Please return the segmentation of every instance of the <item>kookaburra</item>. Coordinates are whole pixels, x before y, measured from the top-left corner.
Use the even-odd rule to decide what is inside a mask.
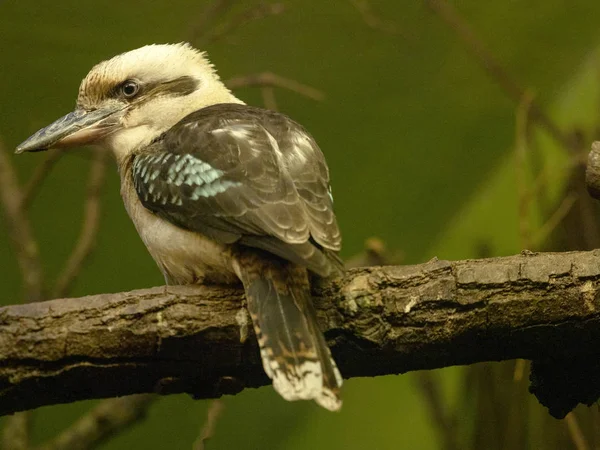
[[[169,284],[218,283],[243,283],[248,308],[259,343],[264,370],[273,381],[274,388],[287,400],[312,399],[327,409],[337,410],[341,407],[340,390],[342,379],[319,327],[310,294],[310,273],[325,278],[341,273],[343,266],[337,255],[341,245],[341,238],[333,208],[328,169],[323,154],[311,136],[302,126],[280,113],[245,105],[226,88],[205,55],[186,43],[170,45],[150,45],[116,56],[93,67],[81,83],[75,110],[39,131],[17,147],[17,153],[92,144],[110,149],[116,158],[121,181],[121,193],[125,206],[141,238]]]

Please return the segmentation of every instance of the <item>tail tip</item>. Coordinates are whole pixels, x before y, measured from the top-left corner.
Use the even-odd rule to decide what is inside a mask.
[[[313,400],[322,407],[330,411],[339,411],[342,405],[342,401],[340,397],[340,391],[339,387],[331,388],[323,384],[323,379],[319,372],[304,371],[291,376],[281,371],[276,370],[272,372],[273,376],[273,387],[286,401],[307,400]]]
[[[335,392],[329,389],[324,388],[321,392],[321,395],[314,398],[315,402],[322,407],[330,411],[335,412],[340,411],[342,406],[342,400],[339,395],[339,392]]]

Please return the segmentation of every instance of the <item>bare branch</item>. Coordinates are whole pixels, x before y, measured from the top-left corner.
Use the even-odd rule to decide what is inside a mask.
[[[112,437],[123,429],[145,418],[148,408],[157,396],[150,394],[139,394],[125,397],[106,400],[78,419],[67,429],[49,443],[41,446],[36,450],[80,450],[96,448],[101,443]]]
[[[585,361],[598,361],[596,343],[600,337],[600,251],[538,254],[528,253],[510,257],[451,262],[435,260],[422,265],[378,267],[352,270],[342,279],[332,280],[314,288],[314,296],[318,314],[344,377],[372,376],[479,362],[519,358],[547,361],[581,357]],[[240,343],[240,325],[236,319],[244,295],[240,288],[216,286],[171,286],[124,293],[92,296],[81,299],[66,299],[0,308],[0,415],[43,405],[142,392],[172,393],[187,392],[198,398],[209,398],[267,384],[254,338]],[[565,412],[563,404],[553,413]],[[554,389],[552,399],[561,398]]]
[[[558,207],[540,228],[536,233],[533,240],[537,248],[543,243],[546,242],[549,236],[564,219],[577,201],[579,197],[577,193],[573,192],[569,192],[562,201]]]
[[[43,298],[43,276],[38,247],[36,240],[34,239],[30,223],[22,207],[22,194],[13,165],[7,154],[5,147],[0,138],[0,202],[4,209],[4,214],[7,224],[8,232],[20,268],[24,286],[26,301],[37,301]]]
[[[514,383],[518,383],[522,381],[523,380],[523,376],[528,362],[522,359],[517,359],[516,361],[515,359],[515,364],[513,372],[513,379]]]
[[[30,448],[29,437],[30,432],[32,415],[30,411],[17,413],[7,419],[4,428],[2,436],[0,448],[8,450],[27,450]]]
[[[367,238],[364,243],[364,251],[356,255],[351,257],[345,261],[345,268],[353,268],[384,265],[398,265],[402,264],[404,257],[402,253],[398,252],[390,253],[386,247],[386,245],[380,238],[373,236],[374,237]]]
[[[78,240],[62,272],[58,278],[53,293],[53,297],[61,297],[67,294],[73,282],[79,273],[85,261],[92,251],[96,242],[99,227],[101,203],[100,200],[101,191],[104,184],[107,164],[108,161],[106,152],[101,149],[96,149],[94,155],[90,169],[90,174],[88,179],[87,192],[84,208],[84,216],[80,233]]]
[[[203,40],[203,39],[209,32],[214,23],[221,17],[226,14],[235,2],[232,0],[214,0],[208,4],[204,11],[192,25],[188,39],[192,42],[198,42]]]
[[[398,34],[398,28],[393,22],[384,20],[376,14],[368,0],[350,0],[350,3],[354,6],[361,16],[366,25],[375,30],[377,30],[387,34]]]
[[[250,7],[233,17],[219,26],[214,26],[210,34],[208,34],[204,40],[206,43],[217,41],[225,36],[233,34],[234,31],[246,25],[251,22],[263,19],[270,16],[274,16],[282,14],[285,10],[285,5],[282,3],[273,3],[261,2]]]
[[[275,111],[279,110],[278,109],[275,95],[273,87],[262,87],[261,92],[265,108]]]
[[[515,102],[521,102],[528,92],[516,82],[466,21],[460,15],[452,5],[445,0],[425,0],[425,4],[436,14],[454,31],[465,47],[474,57],[481,66],[501,87]],[[530,106],[531,118],[544,128],[553,138],[567,149],[572,148],[572,141],[550,118],[539,104],[532,99]]]
[[[205,443],[214,436],[217,421],[223,412],[225,407],[224,403],[221,400],[217,399],[211,402],[208,409],[206,420],[203,425],[198,438],[193,446],[193,450],[205,450]]]
[[[64,151],[60,149],[58,149],[47,152],[43,161],[39,164],[37,166],[33,174],[23,189],[22,204],[23,209],[28,209],[33,199],[46,178],[58,160],[64,155]]]
[[[444,450],[457,450],[460,448],[459,444],[456,424],[454,419],[446,410],[446,403],[442,397],[439,387],[439,381],[434,378],[433,372],[427,371],[419,371],[416,378],[418,387],[422,393],[429,411],[429,414],[440,438],[441,443],[440,447]]]
[[[192,25],[188,39],[192,42],[202,45],[219,40],[226,36],[232,35],[235,31],[251,22],[262,19],[266,17],[279,15],[285,11],[285,5],[282,3],[270,3],[262,1],[256,4],[250,6],[224,20],[222,19],[233,10],[236,2],[231,0],[215,0],[209,4],[204,11]]]
[[[325,97],[322,92],[310,86],[302,84],[295,80],[285,78],[270,72],[263,72],[257,74],[234,77],[226,81],[225,84],[231,89],[237,89],[247,87],[276,87],[286,89],[288,90],[317,101],[322,101]]]
[[[590,450],[590,448],[578,422],[575,414],[572,410],[565,418],[565,421],[573,444],[576,450]]]

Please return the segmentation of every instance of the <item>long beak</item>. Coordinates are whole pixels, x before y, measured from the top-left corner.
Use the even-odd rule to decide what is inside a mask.
[[[15,153],[42,151],[52,148],[61,148],[95,143],[113,131],[118,124],[119,116],[118,112],[123,110],[123,106],[115,105],[108,105],[105,107],[90,111],[78,109],[66,115],[44,128],[38,131],[18,146]]]

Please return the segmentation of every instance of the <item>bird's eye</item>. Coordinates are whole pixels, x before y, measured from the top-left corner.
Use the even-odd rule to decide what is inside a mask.
[[[123,96],[127,98],[131,98],[135,96],[137,94],[139,90],[139,85],[136,81],[130,80],[128,80],[122,84],[120,89]]]

